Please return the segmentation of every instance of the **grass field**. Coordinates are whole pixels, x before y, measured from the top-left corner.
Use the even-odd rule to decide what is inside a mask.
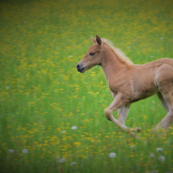
[[[132,105],[126,123],[130,127],[141,127],[143,131],[137,134],[138,138],[134,138],[123,132],[111,122],[105,118],[104,111],[113,100],[101,67],[95,67],[83,74],[78,73],[75,67],[78,62],[85,54],[92,43],[89,37],[97,35],[112,41],[116,47],[120,48],[134,63],[141,64],[165,57],[173,58],[173,0],[167,0],[111,0],[107,1],[101,0],[36,0],[18,0],[14,1],[6,0],[0,2],[0,172],[7,173],[69,173],[73,172],[84,173],[173,173],[173,126],[169,130],[155,134],[150,131],[166,114],[166,113],[156,96],[143,100]]]

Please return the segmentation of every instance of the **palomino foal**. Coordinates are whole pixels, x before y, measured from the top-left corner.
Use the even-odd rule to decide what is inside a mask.
[[[173,120],[173,60],[168,58],[161,59],[142,65],[135,65],[119,50],[115,48],[106,40],[96,36],[96,39],[92,38],[92,40],[94,43],[89,49],[85,56],[81,60],[76,67],[79,72],[83,73],[94,66],[99,65],[102,67],[103,71],[108,82],[109,87],[114,100],[106,110],[105,112],[106,118],[114,123],[118,126],[124,131],[140,131],[140,128],[128,128],[125,124],[125,122],[131,103],[135,102],[153,95],[153,94],[157,94],[163,106],[167,110],[167,115],[158,123],[154,129],[155,130],[162,128],[168,129],[171,124]],[[118,109],[118,120],[114,118],[112,112]]]

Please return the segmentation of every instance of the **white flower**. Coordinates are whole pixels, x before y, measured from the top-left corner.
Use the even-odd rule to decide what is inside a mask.
[[[154,157],[154,153],[152,153],[151,152],[150,157]]]
[[[151,152],[150,157],[154,157],[155,156],[153,152],[152,154]]]
[[[60,132],[62,133],[66,133],[66,131],[64,130],[62,131]]]
[[[62,163],[66,161],[66,159],[65,158],[61,158],[59,161],[59,163]]]
[[[10,153],[14,153],[14,150],[13,149],[9,149],[8,152]]]
[[[77,128],[77,126],[72,126],[71,128],[72,130],[76,130]]]
[[[153,170],[152,173],[158,173],[158,171],[157,170]]]
[[[110,159],[111,158],[112,158],[116,157],[116,153],[112,152],[109,154]]]
[[[158,152],[163,151],[163,149],[161,148],[156,148],[157,153]]]
[[[58,157],[60,156],[56,155],[56,159],[60,158]]]
[[[71,167],[77,163],[75,162],[71,162],[70,165]]]
[[[152,101],[152,104],[155,104],[155,101]]]
[[[6,86],[6,89],[10,89],[10,87],[8,86]]]
[[[72,57],[72,55],[67,56],[70,57]]]
[[[158,173],[158,171],[157,170],[154,170],[146,172],[147,173]]]
[[[159,160],[163,162],[167,159],[163,156],[158,157],[158,161]]]
[[[22,153],[27,154],[28,153],[28,149],[24,149],[23,148]]]
[[[135,146],[131,145],[130,148],[135,148]]]
[[[160,37],[161,40],[164,40],[164,37]]]
[[[144,143],[145,146],[147,144],[147,140],[145,140]]]
[[[149,57],[153,58],[155,56],[152,55]]]
[[[168,139],[167,144],[169,147],[171,143],[171,139],[169,139]]]

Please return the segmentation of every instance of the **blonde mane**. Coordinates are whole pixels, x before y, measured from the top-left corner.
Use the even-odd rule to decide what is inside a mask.
[[[113,43],[108,40],[104,38],[102,39],[103,43],[104,43],[110,47],[113,52],[117,55],[120,60],[121,58],[121,61],[125,62],[127,64],[132,65],[133,63],[129,58],[125,56],[125,55],[119,48],[115,48],[113,44]]]

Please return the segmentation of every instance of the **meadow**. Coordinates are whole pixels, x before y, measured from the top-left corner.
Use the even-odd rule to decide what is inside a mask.
[[[136,134],[136,138],[123,132],[105,117],[104,111],[113,100],[101,67],[95,67],[83,74],[78,73],[75,66],[85,54],[92,43],[90,36],[98,35],[102,38],[106,38],[114,43],[114,46],[120,48],[135,64],[141,64],[153,61],[163,57],[173,58],[173,0],[167,0],[111,0],[107,1],[101,0],[29,0],[5,0],[1,0],[0,5],[0,172],[5,173],[70,173],[74,172],[81,173],[173,173],[173,125],[168,131],[162,130],[155,134],[150,130],[167,114],[156,95],[133,104],[125,124],[130,127],[141,127],[142,131]],[[117,112],[113,116],[118,117]]]

